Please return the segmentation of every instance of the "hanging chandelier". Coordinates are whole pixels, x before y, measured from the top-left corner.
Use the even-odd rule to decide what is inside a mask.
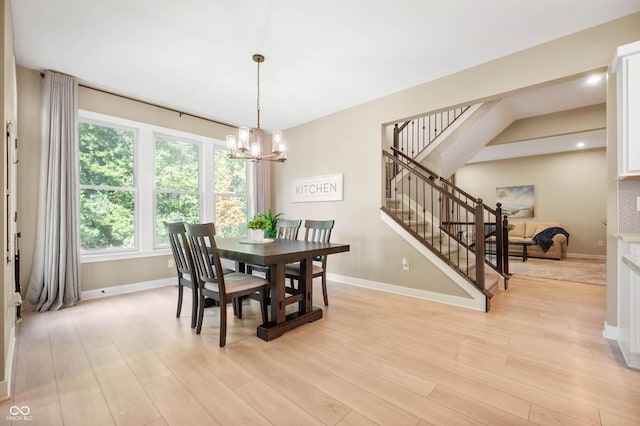
[[[265,59],[263,55],[259,54],[253,54],[253,61],[257,63],[257,128],[240,127],[238,131],[238,135],[228,135],[226,139],[229,158],[236,159],[249,160],[256,162],[263,160],[268,161],[282,162],[286,161],[286,142],[282,137],[282,132],[278,130],[273,132],[272,137],[272,149],[270,154],[262,155],[261,151],[264,140],[264,133],[260,126],[260,65]]]

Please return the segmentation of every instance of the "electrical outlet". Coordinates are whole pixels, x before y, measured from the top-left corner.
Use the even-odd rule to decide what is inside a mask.
[[[597,242],[597,246],[603,246],[604,244],[603,240],[598,240]]]
[[[175,266],[174,259],[170,258],[167,263],[169,269],[170,268],[174,268]]]
[[[407,258],[402,258],[402,262],[401,262],[403,271],[404,270],[407,270],[407,272],[410,268],[409,262]]]

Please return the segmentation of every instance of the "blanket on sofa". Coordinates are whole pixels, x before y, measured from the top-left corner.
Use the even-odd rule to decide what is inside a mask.
[[[540,246],[542,250],[546,253],[553,244],[553,237],[558,234],[564,234],[567,238],[567,246],[569,241],[569,233],[561,227],[551,227],[545,229],[537,234],[531,239]]]

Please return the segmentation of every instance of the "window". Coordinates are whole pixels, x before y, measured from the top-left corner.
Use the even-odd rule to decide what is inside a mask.
[[[199,148],[197,144],[168,137],[156,136],[155,141],[155,238],[156,246],[168,246],[168,240],[164,222],[182,222],[198,223],[200,218],[199,176]]]
[[[136,247],[135,219],[136,209],[135,166],[134,155],[136,138],[133,130],[82,122],[79,127],[80,147],[79,153],[80,171],[80,188],[81,248],[88,251],[117,249],[131,249]]]
[[[245,161],[229,161],[224,142],[202,136],[86,111],[79,111],[80,155],[80,204],[82,261],[87,262],[139,256],[153,256],[167,251],[168,245],[164,223],[177,221],[194,222],[215,221],[219,236],[245,236],[249,207],[248,184],[253,178]]]

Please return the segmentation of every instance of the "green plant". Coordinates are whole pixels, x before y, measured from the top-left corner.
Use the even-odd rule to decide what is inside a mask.
[[[508,224],[508,231],[512,231],[515,227],[516,226],[512,224]]]
[[[269,210],[266,216],[266,217],[269,222],[269,226],[265,231],[265,237],[268,238],[273,238],[276,236],[277,232],[277,222],[278,218],[283,214],[279,213],[275,215],[274,216],[271,210]]]
[[[256,230],[262,230],[264,231],[268,229],[270,225],[270,221],[265,214],[256,214],[252,219],[252,220],[248,222],[247,226],[249,229]]]

